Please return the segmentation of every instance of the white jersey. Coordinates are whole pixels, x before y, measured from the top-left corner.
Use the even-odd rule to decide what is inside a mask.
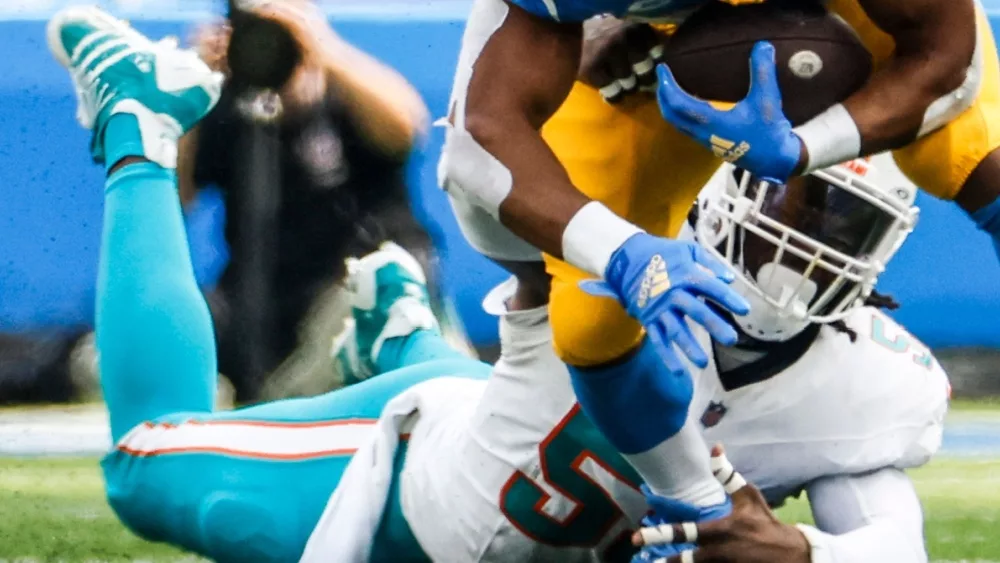
[[[751,482],[760,487],[770,502],[778,503],[818,477],[857,474],[885,467],[909,468],[924,464],[939,449],[950,389],[946,375],[929,350],[896,323],[873,307],[857,308],[844,322],[856,335],[856,339],[829,326],[821,327],[817,336],[798,360],[768,379],[727,391],[720,380],[715,359],[695,377],[695,393],[688,416],[698,420],[708,444],[723,443],[734,466]]]
[[[387,495],[396,435],[409,432],[409,446],[400,480],[402,510],[418,543],[431,560],[443,562],[496,561],[580,561],[629,560],[628,533],[647,511],[635,474],[578,410],[566,367],[554,354],[546,310],[542,309],[502,314],[501,331],[503,354],[487,382],[447,377],[420,384],[391,402],[383,419],[391,420],[370,456],[358,455],[352,462],[311,540],[305,561],[364,560],[344,556],[367,551],[343,551],[344,536],[353,535],[355,548],[370,543]],[[773,377],[729,392],[722,388],[714,364],[695,374],[696,392],[689,416],[704,423],[708,442],[724,442],[735,467],[777,501],[820,476],[859,473],[886,467],[908,467],[923,464],[938,447],[947,400],[947,381],[940,367],[924,348],[890,319],[871,309],[859,309],[846,322],[858,333],[856,342],[826,326],[799,359]],[[487,307],[498,313],[513,288],[510,284],[492,292]]]
[[[455,418],[418,421],[412,432],[402,484],[402,508],[418,541],[433,561],[452,562],[489,561],[597,561],[627,557],[629,531],[647,510],[637,476],[579,411],[566,367],[553,353],[550,328],[545,308],[503,314],[502,303],[514,287],[506,284],[487,298],[487,309],[503,315],[500,333],[503,353],[485,386],[479,403],[454,408]]]

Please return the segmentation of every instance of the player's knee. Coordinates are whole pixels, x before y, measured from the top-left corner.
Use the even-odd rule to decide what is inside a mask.
[[[198,516],[200,538],[206,554],[218,561],[231,561],[235,562],[256,561],[264,562],[295,561],[299,560],[305,544],[298,536],[299,524],[296,520],[294,511],[283,512],[280,517],[267,502],[263,494],[246,491],[219,491],[202,500]]]
[[[927,137],[918,140],[908,146],[893,152],[893,158],[900,171],[911,181],[924,191],[940,199],[953,200],[967,179],[981,159],[971,150],[966,154],[955,154],[955,149],[943,150],[939,143],[935,142],[938,135],[944,136],[948,131],[940,130]]]
[[[619,359],[640,343],[643,333],[640,325],[626,313],[616,301],[588,295],[575,287],[553,291],[550,304],[550,321],[552,326],[554,347],[560,358],[568,364],[583,367],[603,364]]]
[[[979,163],[966,180],[954,198],[955,203],[971,215],[1000,199],[1000,147],[990,153]]]
[[[900,171],[922,190],[938,198],[951,201],[956,198],[969,178],[997,147],[996,135],[991,135],[990,129],[997,120],[992,114],[997,113],[990,104],[977,102],[974,106],[940,128],[893,152],[893,158]]]
[[[295,510],[276,510],[274,495],[235,488],[185,496],[174,490],[169,490],[163,486],[164,479],[148,474],[142,475],[133,464],[120,464],[106,459],[104,463],[107,501],[115,514],[126,527],[141,538],[156,542],[164,542],[187,549],[219,562],[290,562],[299,561],[307,539]]]
[[[155,502],[156,496],[139,490],[137,484],[124,476],[122,472],[110,472],[105,470],[106,496],[109,505],[121,523],[138,536],[149,541],[166,541],[165,527],[159,524],[158,511],[150,512],[150,501]]]

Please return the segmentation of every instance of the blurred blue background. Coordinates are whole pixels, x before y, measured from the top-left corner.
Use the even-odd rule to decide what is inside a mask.
[[[68,76],[50,57],[45,45],[44,22],[53,11],[71,2],[48,0],[4,0],[0,5],[0,236],[0,331],[14,332],[46,327],[89,325],[93,315],[94,290],[102,206],[102,170],[89,162],[88,135],[74,120],[75,102]],[[893,294],[903,305],[894,316],[931,346],[1000,346],[1000,267],[989,242],[955,206],[920,195],[921,222],[879,286],[882,291]],[[323,2],[339,34],[402,72],[421,91],[435,118],[444,114],[468,3],[464,2],[354,2]],[[452,297],[475,345],[488,345],[496,341],[496,322],[481,311],[480,302],[485,292],[505,275],[466,246],[436,181],[436,162],[444,134],[437,128],[411,164],[412,191],[420,217],[436,237],[442,256],[445,291]],[[155,37],[171,34],[186,37],[193,24],[217,14],[222,1],[202,0],[97,1],[132,22],[137,28]],[[199,280],[211,285],[227,259],[221,243],[220,202],[217,194],[204,193],[189,216],[189,232]],[[986,0],[987,8],[999,10],[991,18],[995,34],[1000,26],[1000,0]]]

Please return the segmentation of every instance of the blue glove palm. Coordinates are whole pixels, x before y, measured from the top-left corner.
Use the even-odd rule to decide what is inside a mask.
[[[767,181],[784,183],[798,165],[801,153],[801,142],[783,112],[781,95],[778,85],[773,44],[761,41],[754,46],[750,59],[751,80],[748,95],[729,110],[718,110],[706,102],[690,95],[679,86],[667,66],[661,63],[657,69],[659,81],[657,97],[661,113],[665,120],[712,151],[721,158],[751,172]]]
[[[606,272],[604,281],[592,280],[581,282],[580,287],[590,294],[616,298],[634,318],[640,321],[668,369],[673,373],[686,372],[685,367],[673,348],[674,343],[696,366],[705,367],[708,363],[708,357],[692,333],[685,319],[689,317],[707,329],[713,339],[727,345],[735,344],[737,332],[726,320],[698,297],[710,299],[735,314],[744,315],[749,311],[749,305],[744,298],[727,285],[735,278],[731,271],[695,242],[671,240],[642,233],[630,237],[613,255]]]

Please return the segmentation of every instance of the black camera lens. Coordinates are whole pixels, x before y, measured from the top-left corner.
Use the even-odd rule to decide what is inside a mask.
[[[228,50],[228,59],[233,81],[241,85],[262,88],[279,89],[286,84],[303,58],[298,45],[289,31],[277,22],[238,10],[233,10],[230,15],[232,34]]]

